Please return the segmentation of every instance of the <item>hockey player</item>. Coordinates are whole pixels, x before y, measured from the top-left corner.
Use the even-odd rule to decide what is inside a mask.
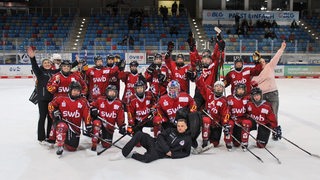
[[[235,90],[232,95],[227,96],[229,108],[230,118],[228,123],[230,127],[230,134],[232,134],[236,139],[242,143],[242,148],[245,150],[248,145],[248,140],[249,136],[248,132],[249,132],[254,129],[250,129],[253,127],[256,127],[256,123],[246,116],[246,107],[250,97],[246,95],[246,85],[241,83],[239,83],[235,86]],[[230,142],[233,140],[233,144],[235,147],[239,147],[240,145],[235,139],[234,141],[232,136],[230,136],[231,141]]]
[[[119,76],[120,80],[125,83],[125,87],[123,95],[122,100],[125,110],[127,110],[127,104],[129,104],[130,97],[135,94],[135,87],[134,89],[135,83],[136,83],[140,80],[142,80],[146,81],[142,74],[140,73],[138,73],[138,69],[136,68],[140,65],[139,64],[137,61],[133,61],[129,63],[130,71],[131,72],[125,71],[120,71]]]
[[[189,93],[189,80],[195,81],[196,76],[195,72],[191,71],[191,65],[189,64],[184,64],[185,58],[183,54],[179,54],[176,56],[176,60],[174,62],[170,55],[170,51],[168,51],[165,57],[165,61],[166,65],[171,72],[171,74],[170,79],[178,81],[181,87],[180,87],[182,92],[186,92]]]
[[[222,81],[216,81],[214,85],[213,90],[205,84],[205,81],[201,75],[200,78],[195,82],[205,100],[205,108],[208,114],[210,114],[213,119],[211,119],[207,116],[203,116],[202,121],[203,121],[202,130],[202,136],[203,140],[202,147],[203,148],[207,146],[209,142],[213,143],[213,147],[217,147],[219,144],[222,131],[222,126],[224,130],[224,139],[226,146],[228,150],[232,148],[230,138],[230,127],[228,126],[229,116],[229,111],[226,97],[223,95],[224,89],[224,85]]]
[[[242,83],[246,85],[246,93],[249,95],[251,91],[251,80],[253,76],[255,76],[259,75],[262,70],[262,66],[259,60],[256,60],[255,62],[255,66],[253,67],[243,67],[244,63],[242,59],[239,57],[235,59],[234,64],[234,70],[228,72],[224,80],[225,85],[227,88],[230,84],[231,86],[231,92],[234,92],[235,87],[238,83]]]
[[[129,124],[126,131],[135,133],[138,131],[142,131],[143,126],[144,127],[153,127],[153,118],[156,113],[155,104],[155,99],[151,92],[150,91],[146,91],[146,84],[141,80],[140,80],[134,84],[134,92],[135,92],[130,98],[128,108],[128,124]]]
[[[198,145],[196,139],[200,133],[200,118],[198,112],[196,112],[197,108],[195,103],[191,96],[185,92],[180,92],[180,85],[177,81],[173,80],[169,82],[167,91],[168,91],[166,95],[161,96],[158,102],[157,107],[157,114],[154,119],[154,134],[157,135],[161,129],[161,128],[166,129],[170,127],[175,127],[177,123],[177,119],[183,118],[187,119],[191,134],[192,140],[192,145],[195,149]]]
[[[160,54],[156,54],[154,58],[154,60],[152,64],[150,64],[150,65],[145,72],[145,77],[147,81],[149,84],[150,89],[154,96],[158,98],[163,95],[166,94],[166,88],[168,83],[167,80],[168,75],[168,71],[167,67],[162,65],[162,55]]]
[[[200,56],[195,54],[196,51],[194,46],[194,52],[190,51],[190,56],[191,64],[196,67],[197,73],[198,75],[203,77],[204,82],[212,88],[214,84],[217,79],[219,69],[222,67],[224,54],[225,43],[220,32],[218,33],[217,34],[216,43],[214,47],[214,51],[212,55],[210,50],[206,50],[204,51],[200,60],[194,58],[200,58],[198,57]],[[199,87],[196,87],[194,98],[196,102],[198,109],[198,110],[204,106],[205,102],[204,98],[200,92]]]
[[[187,131],[187,123],[185,119],[177,119],[177,128],[169,128],[159,134],[157,138],[153,138],[148,134],[140,131],[135,134],[131,139],[123,148],[121,154],[125,157],[129,157],[131,152],[135,146],[139,143],[147,150],[144,154],[132,153],[132,158],[141,162],[148,163],[158,159],[165,158],[165,157],[174,159],[186,157],[190,155],[191,143],[191,139],[190,132]]]
[[[95,65],[86,71],[86,75],[88,83],[89,92],[88,96],[88,100],[91,102],[96,100],[99,96],[104,96],[105,94],[105,90],[108,85],[110,77],[117,73],[118,73],[118,67],[111,68],[109,69],[104,67],[103,64],[103,58],[100,56],[96,56],[95,55],[94,60]]]
[[[263,100],[261,88],[256,87],[252,89],[251,94],[251,101],[249,101],[246,108],[248,116],[248,118],[250,118],[255,121],[258,125],[257,134],[257,140],[256,144],[258,148],[263,148],[267,145],[269,138],[270,134],[270,130],[267,128],[262,125],[264,125],[270,128],[274,129],[275,133],[276,132],[275,136],[280,139],[281,139],[282,133],[281,128],[282,127],[278,126],[275,114],[273,112],[270,104],[264,100]]]
[[[55,96],[53,97],[61,96],[65,96],[68,94],[69,90],[69,88],[68,88],[71,82],[79,82],[82,88],[81,93],[82,95],[86,95],[87,93],[87,86],[83,79],[79,76],[71,72],[71,65],[70,61],[66,60],[63,60],[61,64],[61,68],[60,72],[57,73],[52,76],[49,80],[47,86],[47,90]]]
[[[95,101],[91,103],[91,115],[93,119],[92,126],[93,124],[93,134],[96,135],[92,137],[92,145],[91,150],[96,151],[97,146],[100,141],[96,136],[100,137],[107,142],[100,142],[105,149],[111,147],[115,125],[116,122],[119,129],[119,133],[124,134],[126,133],[126,129],[124,121],[125,115],[124,117],[124,112],[121,101],[117,98],[118,94],[118,91],[115,85],[109,85],[106,89],[106,96],[101,96]]]
[[[51,60],[53,64],[52,65],[52,69],[55,70],[59,69],[62,62],[62,58],[60,54],[55,53],[53,54],[52,55]]]
[[[119,56],[115,57],[115,56],[111,54],[107,56],[107,62],[106,69],[112,72],[117,71],[111,75],[109,79],[109,85],[115,85],[118,90],[120,90],[120,86],[119,71],[123,71],[125,67],[125,61],[123,60],[120,62],[115,62],[117,61],[121,61],[117,59],[121,58]],[[119,94],[117,94],[117,98],[119,98]],[[120,66],[121,64],[121,68]]]
[[[55,140],[58,147],[57,155],[61,155],[64,148],[69,151],[75,151],[79,144],[80,136],[81,132],[79,128],[81,125],[81,121],[84,121],[86,127],[89,132],[91,128],[91,120],[89,110],[89,103],[85,98],[81,96],[81,92],[82,88],[79,82],[71,82],[71,83],[68,89],[68,96],[58,96],[51,101],[48,106],[48,109],[53,120],[54,120],[53,127],[50,133],[50,140]]]

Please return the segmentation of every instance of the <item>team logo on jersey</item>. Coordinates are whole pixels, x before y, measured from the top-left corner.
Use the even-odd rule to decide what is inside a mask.
[[[268,114],[269,111],[267,109],[263,108],[261,109],[261,113],[266,114]]]
[[[246,105],[248,101],[249,100],[244,100],[242,101],[244,105]]]
[[[182,146],[185,144],[185,141],[183,140],[178,143]]]
[[[150,100],[146,100],[146,105],[149,105],[150,104]]]
[[[82,106],[82,105],[79,101],[78,104],[78,108],[80,108],[81,110]]]
[[[252,107],[250,106],[248,106],[248,111],[252,111]]]
[[[250,74],[250,70],[246,70],[248,71],[244,71],[242,74],[243,76],[248,75]]]
[[[235,76],[233,73],[231,76],[234,80]]]
[[[139,108],[139,105],[136,101],[136,106],[135,104],[136,108]]]
[[[168,101],[164,100],[163,104],[165,105],[163,106],[168,106],[169,105]]]
[[[71,82],[77,82],[75,78],[73,77],[71,77]]]
[[[119,105],[115,104],[117,105],[114,105],[114,109],[117,110],[119,109]]]
[[[230,106],[234,105],[234,102],[231,100],[229,100],[228,103]]]
[[[221,107],[223,103],[219,101],[217,102],[217,106]]]
[[[105,104],[103,103],[101,103],[100,106],[101,108],[105,108]]]
[[[62,107],[66,107],[66,102],[64,100],[61,104]]]
[[[90,71],[90,75],[93,76],[94,75],[94,71]]]
[[[179,102],[188,102],[188,97],[179,97]]]
[[[103,74],[107,74],[111,71],[108,69],[107,70],[103,70]]]
[[[95,84],[92,90],[92,95],[100,95],[101,93],[100,94],[100,89],[98,85]]]

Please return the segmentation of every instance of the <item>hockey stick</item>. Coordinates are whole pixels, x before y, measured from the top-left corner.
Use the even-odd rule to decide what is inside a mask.
[[[95,137],[99,139],[99,140],[114,146],[120,149],[122,149],[122,148],[118,146],[113,144],[114,143],[111,143],[100,137],[92,133],[89,133],[90,135]],[[62,119],[63,121],[78,128],[82,131],[87,131],[88,133],[88,131],[75,124],[71,122],[66,119]]]
[[[97,116],[99,120],[103,121],[102,122],[107,124],[118,130],[120,129],[114,125],[103,118],[99,116]]]
[[[234,139],[242,146],[240,147],[243,147],[254,156],[261,162],[263,163],[263,160],[249,149],[249,148],[245,146],[240,142],[239,141],[239,140],[235,138],[232,134],[230,134],[233,138]],[[215,121],[211,115],[204,110],[201,111],[205,114],[213,121],[220,127],[222,127],[220,124]]]
[[[150,112],[150,113],[147,117],[145,121],[142,121],[135,126],[136,127],[140,127],[142,126],[153,118],[154,114],[153,116],[153,112]],[[131,133],[127,132],[124,134],[114,142],[111,144],[114,145],[127,135],[130,135],[131,137]],[[104,149],[99,152],[97,152],[97,155],[99,155],[106,151],[108,148],[106,148]]]
[[[285,140],[298,148],[311,156],[315,157],[320,158],[320,156],[316,154],[313,154],[306,150],[302,148],[296,144],[285,137],[283,136],[280,137],[283,138]],[[257,124],[261,125],[268,129],[273,133],[276,133],[273,129],[263,124],[262,125],[259,121],[252,119],[257,122]]]
[[[257,143],[258,140],[251,134],[249,133],[251,132],[249,132],[242,126],[236,122],[234,123],[244,131],[249,134],[249,136],[253,138]],[[279,158],[276,157],[270,150],[265,147],[263,148],[269,153],[276,159],[279,164],[281,164],[281,160],[280,162]]]

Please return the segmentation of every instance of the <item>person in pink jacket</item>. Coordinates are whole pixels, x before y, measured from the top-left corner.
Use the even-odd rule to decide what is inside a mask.
[[[252,78],[252,85],[255,86],[257,85],[262,91],[263,95],[263,99],[270,103],[274,112],[276,116],[276,119],[278,119],[279,99],[279,95],[278,90],[275,79],[275,74],[274,70],[276,67],[286,47],[286,43],[284,42],[283,41],[280,48],[275,55],[270,61],[268,64],[263,58],[262,59],[260,53],[256,51],[253,55],[253,58],[259,59],[263,69],[259,75]],[[277,140],[274,135],[272,139]]]

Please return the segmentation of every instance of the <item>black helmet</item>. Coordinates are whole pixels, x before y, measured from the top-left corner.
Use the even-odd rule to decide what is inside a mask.
[[[106,89],[106,95],[108,100],[111,101],[115,99],[116,99],[117,95],[118,95],[118,91],[116,86],[114,85],[108,85],[108,87]],[[110,91],[115,91],[115,96],[111,96],[107,93]]]
[[[97,60],[103,60],[103,58],[99,55],[97,56],[95,56],[94,58],[94,62],[95,64]]]
[[[142,98],[145,92],[146,86],[145,82],[141,81],[143,80],[138,80],[134,85],[134,87],[136,95],[140,98]],[[145,90],[141,93],[138,93],[136,89],[139,87],[143,87],[144,89]]]
[[[154,59],[158,59],[156,58],[162,59],[162,55],[158,53],[156,54],[155,55]]]
[[[235,88],[234,93],[236,97],[241,98],[245,96],[246,94],[246,85],[242,83],[237,83],[239,84],[236,84]],[[237,89],[241,89],[240,88],[244,89],[244,93],[243,94],[239,94],[237,93]]]
[[[76,96],[72,96],[72,90],[76,89],[80,91],[80,93],[82,88],[80,84],[80,83],[76,81],[72,81],[69,86],[69,88],[68,93],[70,98],[74,100],[79,98],[80,96],[80,94]]]
[[[132,63],[131,61],[129,65],[132,66],[138,67],[139,65],[140,64],[136,61],[132,61]]]
[[[257,105],[261,104],[263,98],[262,97],[262,90],[258,87],[254,87],[251,91],[251,98],[252,102],[253,102]],[[259,99],[261,100],[257,101],[254,99],[254,95],[257,95],[255,94],[259,94],[261,98]]]
[[[206,56],[207,55],[211,57],[212,52],[208,49],[206,49],[202,52],[202,56]]]
[[[239,57],[236,57],[235,61],[234,59],[234,67],[236,71],[241,71],[243,67],[243,65],[244,63],[242,58]],[[238,68],[236,67],[236,63],[237,63],[240,62],[242,63],[242,66]]]
[[[116,57],[114,55],[110,54],[108,55],[107,56],[107,60],[110,59],[114,59]]]
[[[183,54],[178,54],[176,58],[182,58],[184,60],[185,59]]]
[[[68,60],[63,60],[60,65],[67,65],[71,66],[71,62]]]

